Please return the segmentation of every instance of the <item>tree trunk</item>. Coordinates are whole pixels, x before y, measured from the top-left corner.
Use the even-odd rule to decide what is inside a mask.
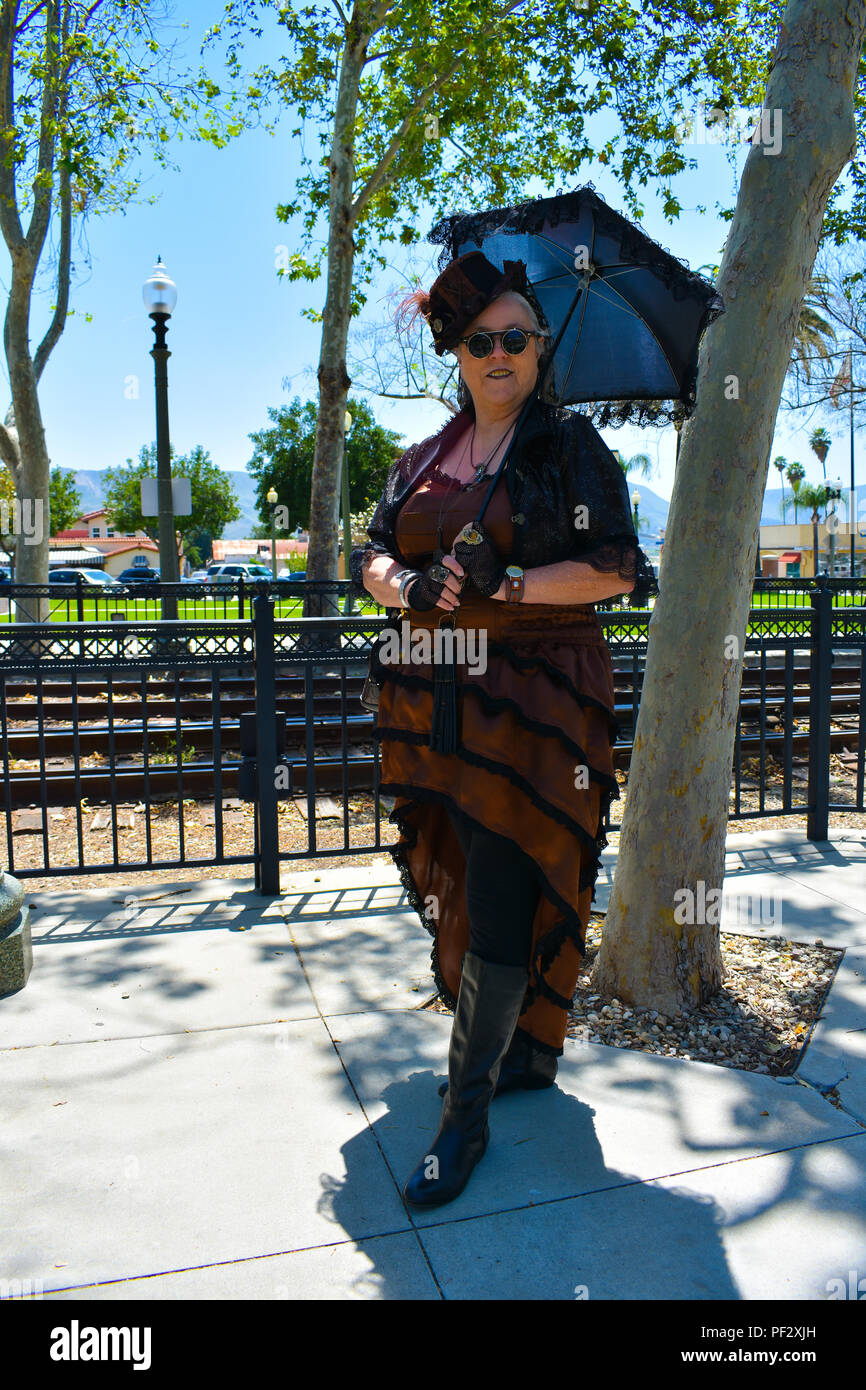
[[[337,578],[339,516],[346,402],[350,381],[345,365],[351,306],[355,246],[353,241],[354,131],[361,74],[370,37],[361,7],[356,4],[350,24],[340,70],[333,138],[329,160],[330,194],[327,286],[318,372],[319,404],[312,479],[307,579],[328,580]],[[336,611],[333,605],[307,597],[303,615],[312,616]]]
[[[617,868],[592,986],[630,1003],[674,1014],[698,1006],[715,992],[723,979],[718,926],[730,784],[744,645],[759,525],[774,425],[800,309],[817,250],[827,199],[844,165],[857,149],[852,96],[866,20],[866,0],[791,0],[779,29],[764,109],[784,113],[781,149],[767,155],[759,142],[749,152],[717,283],[727,309],[707,330],[700,346],[697,405],[683,432],[666,536],[664,574],[652,616],[646,670],[633,750]]]
[[[29,584],[45,583],[47,578],[51,523],[49,501],[50,465],[35,380],[29,353],[24,352],[15,358],[10,354],[10,375],[15,405],[15,426],[11,425],[13,411],[8,412],[5,430],[3,457],[12,474],[18,505],[15,515],[21,520],[15,533],[14,578],[16,583]],[[49,599],[15,600],[16,621],[40,622],[48,619]],[[10,452],[17,456],[13,465]]]

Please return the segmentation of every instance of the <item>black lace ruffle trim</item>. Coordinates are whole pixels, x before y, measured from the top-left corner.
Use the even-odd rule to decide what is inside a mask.
[[[515,1034],[520,1034],[522,1039],[529,1049],[541,1053],[551,1056],[558,1057],[563,1055],[564,1049],[554,1047],[534,1037],[523,1029],[518,1026],[515,1031]]]
[[[635,580],[634,588],[624,596],[630,609],[646,609],[649,597],[659,595],[659,586],[654,572],[643,550],[636,546],[633,536],[624,535],[609,540],[585,555],[577,555],[576,559],[603,573],[616,573],[626,581]]]
[[[509,765],[497,762],[460,745],[457,749],[456,756],[468,763],[496,775],[503,776],[521,791],[544,815],[560,824],[585,845],[594,846],[597,842],[584,828],[558,807],[545,800],[530,783]],[[428,735],[420,732],[403,730],[379,725],[374,734],[375,739],[388,738],[427,747]],[[602,798],[613,793],[602,789]],[[617,785],[615,794],[618,799],[620,795]]]
[[[381,543],[370,541],[364,545],[356,548],[351,552],[349,562],[349,582],[347,592],[355,601],[363,600],[369,603],[374,601],[363,583],[362,576],[362,569],[368,557],[374,555],[386,555],[390,558],[394,558],[386,547]]]
[[[589,763],[587,754],[580,744],[571,738],[557,725],[551,725],[529,718],[518,703],[510,698],[491,695],[486,689],[467,680],[465,684],[458,686],[458,696],[467,691],[477,698],[490,712],[511,711],[526,730],[542,736],[556,738],[588,769],[590,779],[603,787],[618,789],[615,778],[592,767]],[[433,694],[434,682],[418,674],[408,675],[392,666],[384,667],[379,668],[387,673],[386,678],[408,689],[422,689]]]
[[[619,735],[621,727],[619,722],[606,704],[582,693],[576,687],[571,679],[548,659],[540,655],[521,655],[508,644],[497,640],[489,640],[487,650],[503,656],[517,669],[524,670],[537,666],[542,667],[549,676],[564,686],[582,707],[599,709],[606,716],[609,727],[611,744],[615,742]],[[555,640],[555,634],[551,634],[551,640]]]

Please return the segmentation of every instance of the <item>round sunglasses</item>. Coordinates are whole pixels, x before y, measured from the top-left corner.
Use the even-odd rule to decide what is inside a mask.
[[[494,348],[494,340],[500,340],[503,350],[509,355],[521,355],[524,351],[531,336],[544,340],[547,335],[533,330],[523,330],[519,328],[511,328],[507,330],[494,332],[479,331],[458,341],[466,344],[471,355],[476,358],[483,358],[491,354]]]

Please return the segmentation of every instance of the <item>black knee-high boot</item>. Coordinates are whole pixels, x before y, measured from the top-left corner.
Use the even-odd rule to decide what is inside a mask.
[[[518,1028],[502,1062],[493,1098],[517,1089],[534,1090],[549,1088],[554,1085],[558,1068],[557,1057],[533,1048]],[[448,1092],[448,1082],[443,1082],[437,1090],[443,1098]]]
[[[490,1138],[486,1114],[496,1086],[502,1061],[511,1041],[527,988],[528,972],[522,967],[493,964],[467,951],[464,961],[449,1050],[449,1084],[436,1137],[404,1187],[403,1198],[412,1205],[430,1207],[449,1202],[459,1195],[486,1150]]]

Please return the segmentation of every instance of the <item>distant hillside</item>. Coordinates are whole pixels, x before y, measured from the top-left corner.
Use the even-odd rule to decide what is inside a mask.
[[[223,539],[248,538],[257,521],[254,498],[255,483],[248,473],[239,471],[230,471],[225,475],[231,480],[241,511],[239,519],[226,527]],[[98,510],[104,505],[104,480],[107,470],[83,469],[62,469],[63,472],[72,474],[81,499],[82,513]]]
[[[670,502],[652,490],[640,476],[632,474],[627,479],[630,496],[635,490],[640,494],[639,517],[641,538],[655,543],[660,528],[666,525]],[[254,481],[247,472],[230,471],[226,473],[232,482],[241,511],[241,517],[225,529],[224,539],[248,538],[256,522]],[[106,470],[62,470],[73,474],[82,502],[82,512],[95,511],[104,504],[103,483]],[[782,493],[781,488],[768,488],[765,493],[761,520],[762,524],[777,524],[786,519],[793,523],[793,511],[787,519],[782,517],[779,509]],[[785,488],[785,495],[791,497],[790,487]],[[801,512],[801,519],[806,519],[805,514]]]
[[[639,512],[640,536],[657,537],[659,528],[666,525],[670,502],[656,494],[640,476],[630,475],[627,480],[630,496],[636,491],[640,494]],[[781,488],[767,488],[763,499],[761,519],[761,525],[793,524],[794,519],[793,509],[783,518],[780,508],[782,493]],[[807,520],[808,518],[801,507],[800,512],[800,521]],[[785,488],[785,497],[790,498],[792,494],[789,486]]]

